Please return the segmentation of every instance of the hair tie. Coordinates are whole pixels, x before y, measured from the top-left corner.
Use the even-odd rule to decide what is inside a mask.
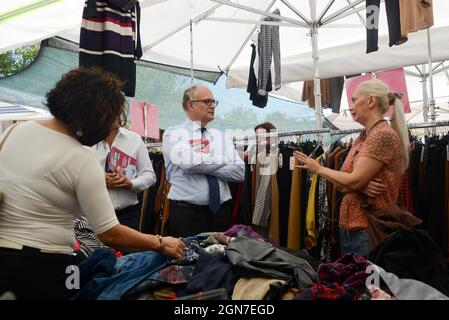
[[[397,92],[389,92],[388,95],[389,100],[389,104],[392,105],[395,103],[396,99],[400,99],[402,98],[402,94]]]

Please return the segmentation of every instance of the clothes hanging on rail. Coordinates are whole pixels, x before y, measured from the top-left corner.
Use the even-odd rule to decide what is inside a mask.
[[[378,39],[379,25],[378,25],[380,9],[380,0],[366,0],[366,5],[367,9],[366,13],[367,33],[367,48],[366,53],[378,51]],[[385,1],[385,5],[387,17],[389,36],[389,46],[399,45],[407,41],[407,38],[401,37],[401,25],[400,18],[401,16],[400,11],[399,0],[389,0]]]
[[[333,77],[335,78],[322,79],[320,80],[321,96],[321,102],[322,108],[332,108],[332,112],[339,113],[339,112],[344,84],[344,77]],[[308,80],[303,82],[303,88],[301,97],[301,101],[307,101],[310,108],[315,108],[314,81],[312,80]]]
[[[142,51],[140,39],[140,6],[138,0],[107,0],[103,1],[91,0],[86,0],[83,12],[81,24],[79,47],[79,65],[83,67],[89,67],[96,66],[113,73],[125,82],[123,90],[126,96],[133,97],[135,94],[136,70],[135,59],[140,59],[142,55]]]
[[[247,92],[250,93],[250,99],[253,105],[262,108],[266,106],[268,101],[268,94],[264,95],[260,95],[258,91],[258,84],[256,76],[256,73],[258,73],[258,66],[259,62],[256,63],[256,58],[259,56],[257,52],[258,48],[255,44],[251,44],[252,50],[249,73],[247,88]],[[271,70],[269,70],[267,86],[266,91],[271,93],[272,89]]]
[[[399,0],[400,10],[400,26],[402,38],[403,37],[407,39],[409,33],[429,28],[434,25],[433,9],[432,0]]]
[[[268,91],[267,87],[270,76],[270,72],[272,60],[274,60],[275,80],[275,84],[274,89],[277,90],[281,88],[281,60],[280,47],[279,26],[271,25],[261,25],[260,29],[258,42],[259,52],[259,57],[258,86],[260,95],[267,95]],[[272,21],[279,22],[279,19],[268,17],[263,19],[265,21]],[[280,15],[280,11],[277,9],[272,13],[275,14]]]

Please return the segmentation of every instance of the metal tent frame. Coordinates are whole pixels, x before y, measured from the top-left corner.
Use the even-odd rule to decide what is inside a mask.
[[[203,20],[210,21],[217,21],[235,23],[246,23],[255,25],[250,32],[232,59],[223,71],[226,73],[230,69],[249,41],[256,30],[258,25],[274,25],[288,27],[296,27],[309,29],[312,43],[312,57],[314,65],[314,89],[315,103],[316,127],[319,129],[323,127],[322,116],[319,59],[318,32],[320,28],[333,26],[331,24],[350,15],[356,14],[359,16],[361,24],[357,25],[342,25],[345,27],[366,27],[366,23],[365,19],[359,12],[366,9],[365,0],[346,0],[348,4],[342,8],[331,14],[327,14],[334,4],[336,0],[329,0],[323,11],[318,14],[315,0],[309,0],[310,12],[310,19],[303,13],[291,4],[288,0],[273,0],[267,5],[265,10],[260,10],[233,2],[230,0],[208,0],[217,3],[217,4],[195,16],[188,22],[181,25],[162,37],[144,47],[144,51],[150,49],[187,27],[190,27],[191,51],[190,49],[191,67],[191,79],[193,83],[193,72],[194,68],[193,49],[193,25],[198,23]],[[279,20],[279,22],[254,20],[248,20],[229,18],[216,18],[210,17],[216,9],[224,5],[258,14],[265,17],[271,17]],[[430,121],[434,123],[436,118],[433,85],[433,67],[430,32],[427,29],[428,45],[428,63],[429,73],[424,78],[424,72],[420,72],[423,78],[429,79],[430,85],[430,100],[427,104],[427,89],[425,92],[423,84],[423,97],[426,102],[423,112],[426,120],[430,109]],[[294,19],[280,15],[274,14],[269,12],[277,1],[281,1],[285,5],[298,16],[299,19]]]

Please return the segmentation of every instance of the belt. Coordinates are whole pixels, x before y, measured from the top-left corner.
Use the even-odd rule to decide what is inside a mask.
[[[181,207],[191,208],[202,209],[206,210],[209,209],[209,205],[198,205],[190,203],[184,201],[170,200],[171,203],[173,203],[178,206]],[[223,208],[231,205],[232,204],[232,200],[230,198],[230,200],[223,202],[220,206],[220,208]]]

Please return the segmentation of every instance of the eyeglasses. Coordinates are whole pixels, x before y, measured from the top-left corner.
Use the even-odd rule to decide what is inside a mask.
[[[202,102],[204,103],[210,107],[213,105],[216,106],[218,106],[219,102],[217,100],[211,99],[203,99],[201,100],[190,100],[192,103],[197,102]]]

